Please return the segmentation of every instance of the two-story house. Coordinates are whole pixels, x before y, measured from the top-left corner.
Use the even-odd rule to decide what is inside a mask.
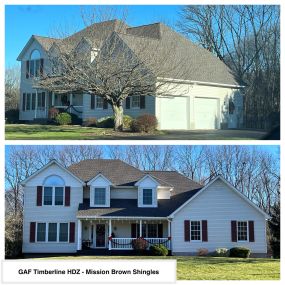
[[[217,177],[205,186],[199,184],[174,171],[142,171],[119,160],[99,160],[85,160],[66,168],[54,160],[22,182],[24,193],[23,244],[23,253],[74,253],[81,250],[83,246],[95,249],[124,250],[132,250],[132,241],[137,238],[143,238],[149,244],[164,244],[176,255],[196,254],[199,248],[205,248],[211,251],[221,247],[229,248],[237,246],[249,247],[254,255],[265,255],[267,251],[266,232],[266,220],[270,217],[220,176]]]
[[[173,55],[165,58],[164,63],[168,68],[166,74],[163,78],[157,77],[157,82],[166,81],[170,93],[166,96],[145,96],[135,95],[128,97],[123,106],[126,114],[135,117],[146,113],[155,115],[159,123],[158,129],[205,129],[238,128],[243,125],[243,97],[240,91],[240,87],[231,70],[221,61],[210,52],[196,45],[162,23],[155,23],[148,25],[132,27],[117,20],[113,20],[94,24],[68,37],[61,39],[32,35],[17,58],[21,63],[20,104],[20,120],[28,122],[37,119],[48,119],[49,108],[54,107],[61,109],[65,109],[76,114],[84,120],[91,118],[98,118],[113,115],[112,108],[101,97],[88,94],[58,94],[34,88],[34,79],[48,73],[51,68],[51,64],[49,54],[55,54],[57,49],[68,47],[68,51],[78,53],[83,52],[89,54],[91,62],[104,47],[104,43],[112,33],[134,56],[140,60],[141,54],[139,47],[145,41],[144,50],[153,48],[148,42],[156,42],[165,47],[175,43],[173,47]],[[154,56],[163,57],[163,48],[159,48]],[[141,59],[147,66],[147,60]]]

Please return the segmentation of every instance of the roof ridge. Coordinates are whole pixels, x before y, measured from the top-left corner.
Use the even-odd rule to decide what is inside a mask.
[[[33,34],[32,36],[34,37],[38,37],[43,38],[55,40],[61,40],[63,39],[51,37],[38,35]]]
[[[160,25],[163,23],[161,22],[156,22],[154,23],[146,24],[138,26],[136,26],[128,28],[126,29],[133,29],[147,26],[156,25]]]

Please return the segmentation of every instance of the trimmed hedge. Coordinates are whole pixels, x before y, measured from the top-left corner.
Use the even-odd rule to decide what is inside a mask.
[[[56,123],[60,125],[68,125],[72,123],[72,119],[70,114],[68,113],[62,112],[64,113],[58,113],[60,114],[56,115],[55,120]]]
[[[156,256],[167,256],[168,254],[168,250],[164,245],[160,244],[155,244],[150,247],[150,254]]]
[[[228,257],[229,255],[229,250],[226,248],[218,248],[213,252],[212,256],[217,257]]]
[[[114,128],[114,116],[109,116],[107,117],[103,117],[97,120],[97,127],[100,128]],[[129,129],[133,120],[133,118],[127,115],[124,115],[123,118],[123,127],[127,129]]]
[[[231,248],[229,252],[229,256],[231,257],[248,258],[250,255],[250,249],[243,247],[233,247],[235,248]]]

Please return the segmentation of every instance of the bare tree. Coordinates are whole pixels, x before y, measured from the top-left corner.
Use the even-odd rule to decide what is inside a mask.
[[[175,72],[177,78],[182,78],[185,71],[181,66],[187,66],[183,60],[177,56],[174,51],[178,46],[177,39],[173,31],[164,26],[163,37],[159,36],[155,30],[146,34],[138,29],[130,32],[127,25],[124,21],[114,20],[112,27],[106,26],[106,22],[100,23],[101,19],[107,20],[102,13],[97,17],[96,10],[88,17],[84,13],[82,17],[86,28],[80,36],[82,41],[78,41],[78,33],[68,37],[64,36],[61,41],[57,40],[47,54],[52,66],[41,78],[34,83],[35,87],[58,93],[82,93],[100,97],[112,107],[115,120],[115,130],[123,130],[123,102],[130,96],[136,95],[145,96],[169,96],[173,89],[178,87],[162,79],[169,77],[169,72]],[[180,88],[179,91],[182,95],[184,91]]]
[[[7,111],[13,109],[18,109],[20,92],[20,69],[17,65],[9,68],[8,67],[5,71],[5,111]]]
[[[279,6],[269,5],[199,5],[184,7],[181,14],[182,19],[178,24],[179,28],[191,39],[210,51],[223,61],[231,68],[239,83],[246,86],[244,104],[245,122],[248,127],[268,128],[273,121],[278,122],[278,114],[280,110],[280,12]]]

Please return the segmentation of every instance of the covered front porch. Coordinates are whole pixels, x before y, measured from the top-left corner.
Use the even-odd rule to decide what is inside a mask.
[[[133,250],[133,241],[137,239],[143,239],[147,245],[147,250],[151,245],[158,244],[162,244],[171,250],[171,221],[166,219],[156,219],[142,218],[138,219],[106,218],[104,219],[100,218],[86,219],[78,219],[77,236],[78,240],[77,249],[78,251],[86,249],[95,249],[118,250]]]

